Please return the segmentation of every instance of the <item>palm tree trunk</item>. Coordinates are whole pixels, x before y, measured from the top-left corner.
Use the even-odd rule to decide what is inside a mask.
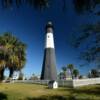
[[[9,76],[10,78],[14,75],[13,74],[14,71],[12,67],[8,69],[10,70]]]
[[[0,74],[0,80],[3,80],[4,78],[4,69],[5,68],[1,69]]]

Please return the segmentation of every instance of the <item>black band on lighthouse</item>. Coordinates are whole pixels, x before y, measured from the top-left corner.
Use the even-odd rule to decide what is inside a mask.
[[[44,56],[42,68],[41,79],[42,80],[56,80],[57,78],[56,64],[55,54],[55,50],[52,48],[46,48],[44,52]]]

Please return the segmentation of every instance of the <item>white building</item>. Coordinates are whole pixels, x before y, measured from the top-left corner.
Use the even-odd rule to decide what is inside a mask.
[[[49,81],[48,86],[49,88],[56,89],[58,88],[58,82],[57,82],[53,80],[51,81]]]

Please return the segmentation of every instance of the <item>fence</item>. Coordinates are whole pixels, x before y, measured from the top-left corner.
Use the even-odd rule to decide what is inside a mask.
[[[73,80],[73,87],[83,86],[87,85],[100,84],[100,78],[92,78],[88,79],[83,79]]]
[[[67,80],[57,80],[59,86],[61,86],[66,87],[64,86],[71,87],[76,87],[88,85],[99,84],[100,84],[100,78],[92,78],[88,79],[81,79]],[[13,82],[18,83],[28,83],[35,84],[48,85],[49,80],[16,80]]]

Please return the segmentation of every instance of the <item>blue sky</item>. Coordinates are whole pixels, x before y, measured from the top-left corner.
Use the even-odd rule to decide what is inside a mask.
[[[76,31],[80,28],[80,25],[88,23],[92,23],[97,20],[100,19],[91,14],[81,15],[77,15],[73,9],[73,5],[71,4],[71,0],[68,0],[67,5],[67,9],[64,13],[61,8],[61,7],[57,6],[60,4],[62,5],[61,0],[55,0],[55,2],[50,8],[46,9],[43,11],[39,11],[35,9],[28,6],[23,5],[21,8],[15,8],[8,10],[1,8],[0,9],[0,34],[1,34],[8,31],[11,32],[21,40],[27,44],[27,62],[23,71],[26,76],[30,76],[33,73],[37,74],[37,75],[41,73],[43,58],[44,53],[45,37],[45,27],[46,23],[50,20],[53,22],[54,26],[54,30],[55,48],[56,52],[57,68],[58,72],[60,71],[61,67],[70,63],[75,64],[76,67],[79,68],[81,74],[85,74],[88,73],[88,72],[92,66],[88,65],[84,67],[80,67],[79,65],[84,62],[77,59],[80,51],[81,50],[75,49],[69,44],[70,33],[80,34]]]

